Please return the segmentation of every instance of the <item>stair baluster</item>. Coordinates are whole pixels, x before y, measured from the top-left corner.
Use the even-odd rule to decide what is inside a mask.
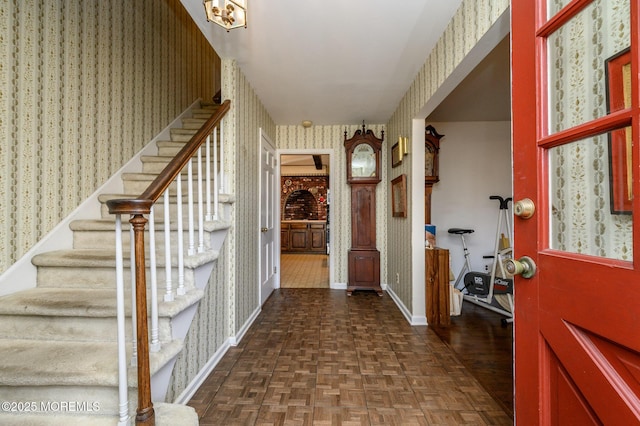
[[[170,221],[169,188],[164,193],[164,222],[165,230],[164,234],[165,240],[165,287],[166,291],[164,297],[164,302],[170,302],[174,300],[172,280],[172,275],[170,233]]]
[[[157,353],[160,349],[160,345],[158,331],[158,311],[157,306],[158,300],[157,291],[158,287],[157,280],[157,262],[156,253],[155,230],[155,211],[154,206],[151,206],[151,210],[149,216],[149,251],[150,273],[151,305],[151,337],[150,350]]]
[[[137,344],[138,400],[136,424],[154,424],[155,415],[151,395],[149,360],[149,344],[148,315],[146,293],[146,267],[144,234],[148,221],[145,215],[149,215],[150,245],[150,264],[152,280],[152,302],[151,350],[159,345],[157,319],[153,313],[157,306],[156,282],[155,253],[155,217],[152,209],[160,196],[164,196],[165,258],[166,289],[165,302],[169,294],[173,297],[171,278],[171,247],[169,235],[170,225],[169,187],[173,182],[177,182],[178,247],[177,252],[179,285],[176,294],[185,294],[184,281],[184,257],[182,251],[182,208],[181,171],[187,166],[189,242],[188,256],[195,254],[194,227],[193,173],[192,168],[193,157],[197,154],[198,226],[199,237],[198,252],[203,253],[206,249],[204,238],[205,218],[203,207],[204,200],[210,200],[210,189],[213,185],[214,210],[213,218],[218,219],[218,193],[226,187],[225,178],[222,168],[218,177],[216,133],[220,130],[220,160],[224,160],[222,117],[230,110],[230,101],[226,100],[178,153],[142,194],[136,199],[121,199],[108,201],[109,213],[116,215],[116,224],[121,223],[121,214],[129,214],[131,227],[133,233],[131,253],[132,289],[135,293],[133,310],[135,317],[134,325],[135,347]],[[214,141],[214,172],[211,176],[209,169],[209,154],[206,155],[207,167],[206,176],[203,177],[202,168],[201,147],[204,142],[208,146],[212,133]],[[126,379],[126,362],[119,361],[119,367],[124,368],[125,372],[119,371],[120,389],[127,388]],[[116,244],[120,246],[120,258],[122,261],[122,249],[121,226],[116,226]],[[123,262],[116,261],[116,267],[121,269],[115,276],[122,275]],[[119,336],[119,355],[125,356]],[[203,190],[202,178],[206,179],[207,195]],[[128,407],[128,402],[121,399],[120,408]],[[123,303],[118,309],[118,315],[124,315]],[[120,392],[120,398],[127,398],[126,393]],[[118,297],[118,303],[123,302],[124,297]],[[117,321],[124,324],[124,318]],[[129,418],[121,413],[121,418]],[[211,211],[207,205],[207,212]]]
[[[176,291],[177,295],[184,295],[186,292],[185,288],[184,257],[183,215],[182,202],[182,178],[181,180],[182,173],[178,173],[176,178],[177,186],[176,197],[177,195],[177,228],[178,230],[177,235],[178,245],[177,249],[178,253],[178,287]]]
[[[187,165],[187,187],[188,195],[187,193],[188,205],[188,228],[189,242],[187,254],[191,256],[196,253],[195,244],[195,236],[194,213],[193,186],[193,169],[192,164],[190,161]]]
[[[116,259],[116,294],[117,302],[116,306],[117,326],[118,358],[118,391],[119,395],[118,416],[119,417],[118,426],[124,426],[128,424],[128,392],[127,373],[126,350],[125,312],[124,289],[124,274],[122,240],[122,227],[121,216],[119,213],[116,217],[116,233],[115,237]]]
[[[206,199],[205,198],[206,206],[206,211],[205,220],[209,221],[213,220],[211,212],[211,182],[210,175],[211,177],[210,162],[210,144],[211,136],[208,136],[205,142],[205,173],[206,177],[205,182],[206,189],[205,187]]]
[[[218,175],[218,145],[217,132],[213,132],[213,175],[216,176]],[[218,201],[218,194],[221,188],[215,187],[213,193],[213,217],[214,221],[219,219]],[[221,120],[220,132],[222,133],[222,122]]]

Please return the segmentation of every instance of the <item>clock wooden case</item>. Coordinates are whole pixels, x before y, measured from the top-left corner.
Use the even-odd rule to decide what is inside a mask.
[[[350,296],[354,290],[375,290],[381,297],[382,291],[380,284],[380,253],[376,247],[376,188],[381,179],[380,167],[381,159],[381,151],[384,133],[380,139],[375,136],[371,130],[366,130],[363,123],[362,130],[357,130],[352,137],[348,140],[346,129],[344,134],[347,166],[347,182],[351,187],[351,248],[348,253],[348,279],[347,294]]]
[[[431,224],[431,197],[433,184],[439,182],[439,164],[438,157],[440,146],[440,140],[444,135],[439,134],[433,126],[427,125],[425,128],[425,224]]]

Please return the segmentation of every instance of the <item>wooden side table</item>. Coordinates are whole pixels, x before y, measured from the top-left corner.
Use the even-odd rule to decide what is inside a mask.
[[[449,267],[449,250],[438,248],[433,249],[425,249],[426,312],[427,322],[430,325],[450,325],[450,300]]]

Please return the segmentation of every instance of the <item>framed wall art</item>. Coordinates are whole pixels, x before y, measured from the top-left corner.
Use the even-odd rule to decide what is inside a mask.
[[[406,175],[402,174],[391,181],[392,209],[392,217],[407,217],[407,208],[406,185]]]
[[[402,164],[403,157],[403,153],[402,148],[400,141],[393,145],[391,149],[392,167],[396,167]]]

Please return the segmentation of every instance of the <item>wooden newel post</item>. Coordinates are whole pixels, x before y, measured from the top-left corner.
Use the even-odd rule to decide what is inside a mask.
[[[146,282],[145,267],[137,267],[135,272],[136,300],[137,345],[138,353],[137,368],[138,366],[138,404],[136,416],[136,425],[155,425],[155,415],[152,401],[151,400],[150,377],[148,333],[147,312]],[[134,233],[135,265],[145,265],[144,232],[147,220],[142,214],[136,214],[130,220]]]

